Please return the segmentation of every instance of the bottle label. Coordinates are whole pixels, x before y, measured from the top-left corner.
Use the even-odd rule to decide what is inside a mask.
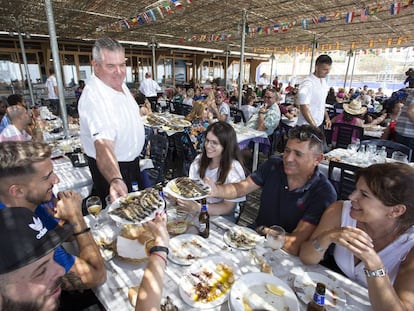
[[[324,306],[325,302],[325,296],[323,295],[321,295],[315,292],[313,297],[313,301],[317,304],[321,306]]]
[[[207,224],[205,223],[200,223],[199,226],[199,232],[204,232],[206,229],[207,228]]]

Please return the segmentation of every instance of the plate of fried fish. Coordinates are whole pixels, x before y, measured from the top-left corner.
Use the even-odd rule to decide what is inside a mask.
[[[108,215],[116,222],[123,224],[134,224],[146,222],[154,218],[156,212],[161,212],[165,207],[165,202],[157,190],[153,189],[144,189],[146,190],[131,193],[114,201],[108,209]]]
[[[210,186],[204,183],[200,180],[196,180],[185,177],[178,177],[168,182],[165,188],[166,192],[174,197],[186,200],[198,200],[206,197],[210,194],[211,190]]]

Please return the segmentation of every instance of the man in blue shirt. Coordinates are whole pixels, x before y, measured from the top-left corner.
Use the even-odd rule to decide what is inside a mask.
[[[79,250],[79,258],[68,253],[60,246],[55,253],[54,259],[65,268],[67,273],[63,279],[63,288],[68,290],[92,288],[103,283],[106,278],[106,272],[103,261],[98,248],[83,218],[81,207],[82,200],[80,195],[74,191],[63,191],[58,194],[57,202],[53,202],[53,186],[59,182],[57,175],[53,172],[53,166],[50,158],[51,149],[47,144],[29,141],[30,142],[4,142],[0,144],[0,199],[2,207],[8,207],[19,206],[29,208],[39,217],[49,230],[66,223],[73,225],[74,234]]]
[[[327,178],[319,171],[318,166],[323,157],[322,146],[324,135],[318,128],[307,125],[303,125],[290,130],[283,158],[271,158],[262,165],[257,170],[244,180],[237,183],[221,185],[217,185],[206,179],[212,189],[211,196],[229,199],[244,196],[262,187],[262,191],[259,212],[253,227],[258,233],[265,234],[271,225],[280,225],[287,231],[286,241],[283,248],[293,255],[298,255],[301,243],[309,239],[325,209],[337,199],[335,189]]]

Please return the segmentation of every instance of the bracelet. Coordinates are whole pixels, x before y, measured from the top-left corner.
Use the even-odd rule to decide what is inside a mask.
[[[111,179],[109,183],[109,185],[112,184],[113,181],[118,180],[122,180],[123,182],[123,178],[121,177],[115,177]]]
[[[92,229],[90,227],[86,227],[86,228],[80,231],[81,232],[73,233],[73,236],[77,236],[88,232]]]
[[[160,258],[164,261],[165,265],[167,265],[167,261],[166,258],[165,258],[161,255],[157,253],[152,253],[149,255],[154,255]]]
[[[386,276],[386,272],[384,268],[382,268],[375,270],[369,270],[364,268],[365,275],[369,278],[374,277],[382,277]]]
[[[312,245],[316,251],[320,253],[324,253],[326,250],[326,248],[322,248],[317,239],[318,238],[314,238],[312,241]]]
[[[150,254],[152,254],[152,253],[161,251],[166,253],[167,255],[169,254],[169,250],[168,247],[160,246],[152,246],[149,251]]]

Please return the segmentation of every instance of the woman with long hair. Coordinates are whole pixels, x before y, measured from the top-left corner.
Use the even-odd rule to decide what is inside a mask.
[[[213,122],[213,116],[208,107],[205,101],[201,100],[193,102],[193,107],[191,112],[184,118],[192,123],[191,129],[190,127],[188,133],[193,143],[195,149],[197,150],[201,149],[204,142],[205,132],[209,124]]]
[[[222,184],[233,183],[245,179],[245,173],[239,157],[239,150],[235,131],[231,125],[223,121],[219,121],[212,124],[207,128],[205,141],[202,149],[202,153],[196,157],[190,168],[189,175],[190,179],[196,179],[201,180],[208,176],[211,179],[217,184]],[[208,210],[210,215],[223,215],[235,222],[234,212],[239,202],[245,201],[245,196],[231,200],[226,200],[211,197],[207,198]],[[200,210],[200,205],[197,201],[179,200],[177,202],[180,207],[191,212],[195,212]]]

